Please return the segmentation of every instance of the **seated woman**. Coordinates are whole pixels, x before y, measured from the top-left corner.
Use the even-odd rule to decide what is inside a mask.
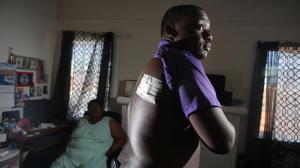
[[[97,100],[91,100],[88,104],[88,110],[83,118],[79,122],[78,127],[72,132],[71,139],[65,152],[57,159],[52,163],[51,168],[71,168],[75,167],[98,168],[107,168],[107,157],[111,155],[115,152],[121,149],[125,143],[126,139],[126,135],[124,131],[120,125],[113,119],[109,117],[103,116],[103,111]]]

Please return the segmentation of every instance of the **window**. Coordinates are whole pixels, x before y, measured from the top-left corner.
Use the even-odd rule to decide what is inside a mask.
[[[87,104],[90,100],[98,98],[97,97],[99,80],[101,63],[103,48],[104,39],[103,35],[93,33],[79,32],[75,32],[75,35],[73,43],[72,60],[71,59],[70,89],[68,114],[69,114],[71,118],[81,118],[86,110]]]
[[[263,95],[261,112],[260,117],[259,133],[259,137],[263,137],[263,134],[268,126],[265,125],[271,124],[271,134],[273,140],[289,142],[300,142],[300,48],[299,44],[295,43],[280,43],[278,51],[268,51],[267,56],[264,79]]]
[[[287,45],[279,48],[278,70],[277,89],[274,118],[273,131],[273,138],[277,140],[283,141],[294,142],[300,142],[300,47]]]
[[[103,33],[81,32],[67,31],[63,31],[61,55],[55,87],[54,91],[53,100],[55,102],[56,112],[56,117],[62,120],[74,119],[76,120],[82,117],[87,108],[87,103],[93,99],[97,99],[106,111],[109,105],[108,103],[109,99],[111,82],[113,46],[113,33],[109,32]]]

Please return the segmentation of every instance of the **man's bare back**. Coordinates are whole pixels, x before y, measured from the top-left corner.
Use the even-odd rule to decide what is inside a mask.
[[[154,57],[146,66],[141,74],[137,83],[139,87],[142,78],[146,75],[148,75],[158,80],[162,81],[162,88],[156,99],[156,105],[148,102],[135,93],[131,98],[131,103],[128,110],[129,136],[130,141],[122,152],[119,157],[123,167],[133,168],[138,167],[166,167],[170,168],[177,167],[183,167],[188,163],[199,164],[200,154],[199,147],[199,138],[183,114],[173,105],[174,103],[170,93],[167,88],[163,75],[162,66],[159,60]],[[197,165],[193,165],[192,167],[197,167]]]

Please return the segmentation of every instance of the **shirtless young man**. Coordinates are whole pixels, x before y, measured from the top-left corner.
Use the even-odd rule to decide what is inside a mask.
[[[235,131],[233,126],[227,119],[216,96],[214,89],[206,75],[204,69],[201,59],[206,58],[211,46],[212,36],[210,32],[210,21],[205,11],[199,7],[191,5],[182,5],[170,8],[165,14],[161,24],[161,34],[162,38],[158,48],[154,56],[143,69],[139,78],[128,109],[128,130],[129,142],[126,148],[131,150],[124,156],[125,150],[120,155],[122,167],[131,168],[175,168],[188,167],[195,168],[199,167],[200,152],[199,139],[213,152],[223,154],[229,152],[234,143],[235,137]]]

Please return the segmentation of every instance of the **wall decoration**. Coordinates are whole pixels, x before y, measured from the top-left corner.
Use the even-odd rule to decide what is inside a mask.
[[[39,61],[36,59],[31,59],[30,61],[30,65],[29,69],[32,70],[36,70],[38,66],[39,62],[38,64]]]
[[[48,94],[48,90],[47,85],[44,85],[43,88],[43,94]]]
[[[12,92],[14,90],[16,75],[16,65],[12,64],[2,63],[0,63],[0,93],[1,91],[6,92]]]
[[[15,107],[23,107],[24,105],[24,92],[23,88],[16,88],[15,95]]]
[[[31,70],[30,68],[31,60],[32,58],[27,57],[23,57],[23,65],[22,69],[26,69]]]
[[[125,80],[124,89],[125,96],[129,97],[130,96],[133,94],[134,88],[137,81],[135,80]]]
[[[15,79],[16,92],[18,99],[21,95],[24,100],[31,100],[43,98],[48,95],[47,80],[47,74],[45,74],[45,70],[44,69],[45,65],[45,61],[35,58],[24,56],[14,54],[10,51],[9,58],[11,62],[16,64],[17,71]],[[18,101],[18,105],[21,104]]]
[[[42,96],[43,92],[43,86],[39,85],[37,85],[36,88],[36,96]]]
[[[10,59],[15,60],[15,64],[16,64],[18,69],[31,70],[37,70],[40,65],[42,69],[43,67],[44,62],[40,59],[24,56],[16,55],[17,54],[12,54],[11,57],[15,57]]]
[[[44,73],[43,62],[42,61],[38,61],[36,67],[37,65],[36,69],[37,73],[37,83],[43,84],[41,83],[46,83],[45,74]]]
[[[15,105],[14,100],[15,81],[16,77],[16,65],[14,64],[0,63],[0,107],[12,107]]]
[[[25,87],[34,86],[33,77],[33,72],[17,72],[17,87]]]
[[[29,100],[30,98],[30,87],[23,87],[24,100]]]
[[[17,68],[22,69],[23,67],[23,59],[25,58],[21,57],[17,57],[15,58],[16,62]]]
[[[31,87],[30,88],[30,97],[35,97],[36,95],[35,91],[36,93],[35,88],[35,86]]]

